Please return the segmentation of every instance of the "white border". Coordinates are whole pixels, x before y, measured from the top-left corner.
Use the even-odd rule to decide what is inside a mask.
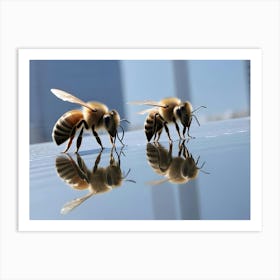
[[[262,184],[262,162],[261,158],[262,144],[261,140],[262,138],[262,91],[262,80],[261,49],[18,49],[18,75],[19,81],[18,85],[19,109],[19,144],[19,180],[18,192],[19,198],[18,219],[18,231],[77,231],[77,227],[80,231],[171,231],[214,231],[261,231],[262,227]],[[29,61],[34,59],[47,60],[53,60],[57,59],[62,60],[109,60],[113,59],[124,60],[147,60],[151,59],[156,60],[174,60],[178,59],[189,60],[251,60],[251,154],[250,152],[251,160],[251,219],[247,221],[209,221],[203,220],[193,221],[189,220],[173,221],[112,221],[108,220],[100,221],[93,220],[87,221],[71,221],[67,220],[59,221],[47,221],[29,220],[29,122],[20,122],[20,120],[29,115]]]

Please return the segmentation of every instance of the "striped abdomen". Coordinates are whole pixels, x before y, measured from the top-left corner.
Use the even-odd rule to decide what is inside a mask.
[[[56,169],[58,174],[60,178],[70,185],[73,188],[78,190],[82,190],[86,189],[90,186],[89,185],[85,179],[81,177],[79,170],[80,169],[73,160],[72,158],[69,158],[64,155],[56,158]],[[89,170],[86,170],[86,175],[88,175]]]
[[[83,115],[81,111],[77,110],[72,110],[65,113],[65,114],[60,117],[54,126],[52,134],[52,137],[58,146],[59,145],[63,143],[67,140],[68,140],[70,136],[73,129],[79,124],[82,119],[83,121]]]
[[[150,112],[145,121],[145,132],[148,142],[149,142],[156,133],[161,131],[163,127],[163,122],[160,118],[157,110]],[[156,122],[155,120],[156,117]]]
[[[155,145],[155,144],[148,143],[146,147],[146,154],[148,162],[155,172],[161,175],[164,175],[168,169],[172,161],[172,156],[171,152],[166,150],[163,146],[159,144]]]

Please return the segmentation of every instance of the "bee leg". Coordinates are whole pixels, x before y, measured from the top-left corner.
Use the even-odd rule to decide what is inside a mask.
[[[188,125],[187,129],[187,133],[188,137],[193,139],[196,137],[191,136],[189,133],[190,126],[192,121],[192,117]]]
[[[114,159],[113,155],[114,149],[114,147],[112,147],[110,153],[110,165],[113,163]]]
[[[101,159],[102,150],[97,157],[95,161],[95,163],[93,169],[93,173],[95,173],[97,169]]]
[[[191,136],[190,137],[189,131],[190,127],[188,126],[189,127],[185,126],[183,130],[183,135],[185,139],[185,133],[187,128],[187,134],[188,138],[196,138]]]
[[[155,142],[158,142],[162,132],[162,128],[159,132],[158,130],[157,136],[158,136]]]
[[[178,157],[181,157],[182,152],[184,147],[182,146],[184,145],[181,145],[179,146]]]
[[[189,129],[190,129],[188,126],[187,134],[189,138],[194,139],[195,139],[195,137],[190,135],[189,133]]]
[[[169,139],[169,143],[172,143],[173,142],[170,136],[169,130],[167,124],[167,123],[159,113],[158,112],[155,116],[156,119],[157,115],[162,121],[163,123],[163,125],[167,134]]]
[[[169,130],[167,124],[167,122],[164,122],[164,127],[169,139],[169,143],[172,143],[173,142],[170,136]]]
[[[153,142],[157,142],[156,139],[157,133],[154,133],[154,137]]]
[[[77,148],[75,152],[76,153],[78,153],[78,151],[81,145],[83,132],[84,128],[82,128],[77,139],[77,140],[76,144]]]
[[[156,138],[157,132],[157,118],[159,115],[160,114],[155,114],[154,118],[153,127],[154,143]]]
[[[178,125],[174,117],[173,120],[173,121],[175,124],[176,129],[180,139],[184,139],[182,136],[181,138],[179,126]]]
[[[187,127],[185,125],[183,128],[183,136],[185,139],[185,135],[186,129]]]
[[[184,149],[184,155],[186,159],[191,157],[191,155],[186,146]]]
[[[80,155],[77,153],[76,157],[77,155],[77,162],[80,169],[84,172],[86,171],[86,167],[84,162]]]
[[[115,139],[117,138],[113,138],[110,134],[110,141],[113,147],[115,147]]]
[[[79,176],[82,180],[84,180],[88,183],[90,183],[90,177],[89,179],[87,168],[83,160],[77,152],[77,161],[78,165],[77,168],[77,172]]]
[[[168,157],[169,158],[171,159],[172,157],[173,146],[172,142],[168,144],[170,145],[169,146]]]
[[[69,150],[69,149],[71,145],[76,132],[76,127],[73,127],[73,128],[71,132],[69,141],[67,147],[65,151],[62,152],[65,153]]]
[[[92,127],[93,136],[94,135],[96,139],[96,140],[101,147],[103,151],[104,148],[98,134],[97,133],[94,128],[94,124]]]
[[[158,135],[157,131],[155,134],[154,132],[154,137],[153,142],[158,142],[158,139],[156,139],[157,134]]]

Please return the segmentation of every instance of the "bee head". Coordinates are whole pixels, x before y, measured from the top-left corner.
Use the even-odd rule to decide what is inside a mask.
[[[115,110],[113,110],[108,113],[104,115],[103,119],[105,128],[112,137],[116,137],[117,129],[120,123],[120,117],[117,111]]]
[[[188,127],[190,123],[191,117],[191,113],[188,112],[187,108],[185,103],[184,103],[180,105],[175,107],[174,110],[174,114],[176,118],[180,120],[180,121],[184,127]]]
[[[188,177],[194,179],[198,174],[199,169],[196,165],[196,163],[192,156],[188,158],[184,161],[184,162],[182,166],[182,172],[183,176]]]
[[[115,165],[111,165],[113,166],[109,166],[106,170],[106,178],[108,185],[112,187],[113,186],[117,186],[121,185],[122,181],[122,173],[120,167]]]

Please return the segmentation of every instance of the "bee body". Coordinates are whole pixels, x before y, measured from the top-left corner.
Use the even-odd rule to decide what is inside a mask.
[[[106,180],[106,168],[100,167],[95,172],[91,174],[90,179],[90,183],[89,187],[90,191],[91,191],[97,194],[104,193],[112,189],[110,188]]]
[[[192,113],[193,111],[191,103],[188,101],[187,101],[180,104],[174,108],[174,115],[176,119],[180,121],[184,128],[189,128],[191,124],[192,118]],[[183,133],[184,135],[184,132]]]
[[[94,114],[92,111],[85,107],[83,107],[83,117],[89,127],[93,127],[91,126],[94,125],[96,130],[104,127],[103,118],[104,115],[109,113],[109,111],[108,107],[104,104],[98,102],[92,101],[86,103],[89,104],[89,106],[96,109],[97,110]]]
[[[162,146],[160,144],[156,146],[150,143],[147,143],[146,150],[147,159],[149,164],[157,174],[161,175],[165,175],[171,163],[172,159],[172,151],[168,151]]]
[[[174,121],[174,109],[175,107],[180,105],[181,104],[181,100],[177,98],[173,97],[169,98],[162,99],[160,102],[160,105],[164,107],[158,107],[159,113],[166,122],[169,123]]]
[[[71,157],[70,159],[65,156],[60,156],[56,158],[56,169],[57,173],[68,185],[74,189],[80,190],[84,190],[88,188],[88,182],[85,180],[81,179],[80,175],[77,171],[77,166]],[[86,172],[88,173],[88,169]]]
[[[64,152],[67,152],[71,145],[74,137],[77,130],[80,129],[79,135],[77,139],[77,148],[76,152],[78,152],[82,141],[82,137],[84,129],[91,129],[93,134],[103,150],[103,146],[98,134],[97,131],[103,128],[109,133],[112,145],[115,145],[115,142],[117,134],[117,130],[120,125],[120,117],[117,111],[112,109],[110,112],[108,108],[105,104],[95,101],[88,102],[86,103],[73,95],[64,91],[56,89],[51,89],[52,93],[62,100],[77,104],[82,105],[82,110],[72,110],[66,113],[60,117],[54,126],[52,135],[53,139],[57,145],[60,145],[69,139],[68,146]],[[119,141],[123,144],[121,140]]]
[[[178,134],[181,139],[185,139],[185,133],[187,129],[188,138],[194,138],[189,135],[189,131],[193,117],[194,117],[198,124],[200,125],[197,118],[193,113],[197,110],[203,107],[206,108],[205,106],[201,106],[193,111],[190,101],[182,102],[179,98],[173,97],[162,99],[160,102],[154,101],[141,101],[131,102],[131,104],[144,105],[152,106],[155,108],[142,111],[140,114],[149,113],[145,121],[145,131],[148,142],[152,139],[153,135],[156,142],[159,140],[162,130],[163,126],[167,134],[170,142],[172,142],[167,125],[169,123],[174,123]],[[178,120],[183,126],[183,137],[181,136],[180,131],[179,125],[177,123]],[[158,135],[157,140],[155,139]]]
[[[208,175],[209,173],[201,170],[204,165],[204,162],[201,167],[198,167],[198,162],[199,158],[195,161],[193,157],[189,152],[183,141],[179,148],[178,156],[172,156],[172,145],[170,145],[168,150],[158,143],[153,143],[155,144],[148,143],[146,147],[146,151],[147,159],[149,164],[156,173],[165,177],[165,180],[155,181],[155,184],[166,182],[177,184],[183,184],[195,179],[198,175],[200,170]]]
[[[115,159],[114,154],[113,156],[114,147],[112,147],[110,155],[110,162],[108,166],[103,167],[99,167],[102,151],[100,152],[95,161],[94,167],[90,170],[86,165],[84,161],[81,156],[77,153],[77,159],[76,161],[68,154],[59,155],[56,159],[55,163],[56,167],[57,175],[72,188],[79,191],[86,190],[89,192],[82,197],[73,200],[65,204],[61,211],[62,214],[66,214],[78,206],[90,197],[94,196],[98,194],[102,194],[112,190],[116,187],[122,186],[123,181],[129,181],[135,183],[135,181],[126,179],[129,172],[125,175],[123,173],[121,169],[120,162],[120,155],[118,155],[118,159]]]
[[[190,177],[186,174],[183,171],[183,166],[186,164],[185,159],[184,159],[180,157],[174,157],[166,174],[166,175],[171,183],[175,183],[179,184],[186,183],[191,179],[193,179],[196,177]]]
[[[55,141],[57,145],[60,145],[66,141],[70,138],[73,127],[76,127],[83,119],[83,113],[79,110],[71,110],[62,115],[58,120],[54,126],[53,130],[52,135],[53,140]]]
[[[184,145],[181,149],[183,148],[184,150],[184,155],[183,157],[179,156],[173,158],[167,173],[167,177],[169,178],[170,182],[177,183],[179,184],[186,183],[190,180],[192,180],[196,178],[198,174],[200,169],[202,169],[197,166],[197,163],[192,156],[188,151]]]
[[[162,119],[160,118],[158,110],[152,110],[148,115],[145,121],[145,125],[144,125],[146,137],[147,137],[148,142],[150,141],[152,137],[158,135],[158,139],[162,131],[162,129],[164,125],[163,123],[164,123]],[[155,124],[156,122],[156,126]]]

